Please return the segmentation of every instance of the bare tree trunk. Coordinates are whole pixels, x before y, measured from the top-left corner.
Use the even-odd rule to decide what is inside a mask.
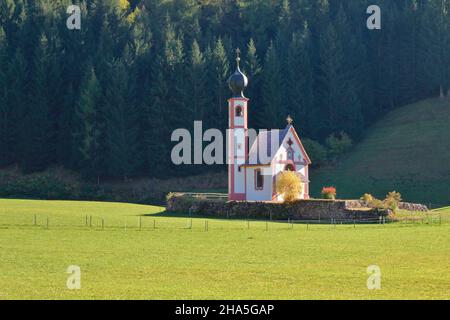
[[[440,85],[440,97],[441,99],[445,97],[444,94],[443,87],[444,86]]]

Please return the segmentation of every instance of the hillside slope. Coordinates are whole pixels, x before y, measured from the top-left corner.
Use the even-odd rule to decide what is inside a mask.
[[[318,197],[322,186],[332,185],[337,187],[339,198],[351,198],[358,197],[365,193],[371,193],[381,198],[389,191],[396,190],[402,193],[404,199],[434,205],[450,204],[450,100],[430,99],[397,109],[388,114],[367,131],[366,137],[345,157],[332,167],[323,168],[311,171],[312,195]]]

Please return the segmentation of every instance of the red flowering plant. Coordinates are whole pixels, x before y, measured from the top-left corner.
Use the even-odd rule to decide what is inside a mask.
[[[321,193],[323,198],[326,199],[335,200],[336,198],[336,188],[334,187],[323,187],[323,188]]]

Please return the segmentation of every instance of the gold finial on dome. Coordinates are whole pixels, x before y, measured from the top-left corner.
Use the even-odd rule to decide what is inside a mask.
[[[240,59],[241,60],[240,56],[241,52],[239,48],[237,48],[235,52],[236,52],[236,61],[239,68]]]

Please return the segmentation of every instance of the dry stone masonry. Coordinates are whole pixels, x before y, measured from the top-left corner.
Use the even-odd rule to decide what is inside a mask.
[[[223,199],[216,199],[198,198],[181,194],[173,194],[167,198],[167,211],[177,213],[199,215],[208,217],[227,218],[273,219],[274,220],[292,219],[299,220],[316,220],[320,219],[327,220],[335,219],[339,220],[354,219],[362,220],[367,219],[373,219],[389,215],[389,210],[383,210],[366,208],[362,202],[358,200],[300,200],[289,204],[285,203],[265,202],[247,202],[227,201]],[[422,205],[416,204],[401,203],[401,209],[416,211],[428,211],[427,207]]]

